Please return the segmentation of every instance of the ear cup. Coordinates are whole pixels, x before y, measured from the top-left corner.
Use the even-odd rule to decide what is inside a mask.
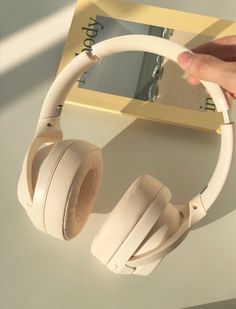
[[[44,161],[45,160],[52,149],[54,145],[55,144],[48,144],[50,145],[45,145],[40,148],[37,152],[35,157],[33,161],[32,168],[32,184],[34,190],[37,182],[37,181],[40,169]]]
[[[181,216],[180,213],[176,207],[170,204],[168,204],[149,233],[144,240],[140,246],[134,254],[134,258],[141,254],[145,253],[153,249],[162,244],[166,241],[177,231],[180,226],[182,222]]]
[[[37,228],[54,236],[61,239],[70,239],[76,236],[83,227],[90,213],[101,182],[102,172],[102,158],[100,149],[96,146],[84,141],[69,140],[65,140],[54,145],[47,157],[42,164],[39,171],[33,199],[32,220]]]
[[[107,264],[130,233],[163,186],[159,181],[148,175],[140,177],[130,186],[128,190],[112,211],[108,218],[97,234],[92,244],[91,251],[103,264]]]
[[[17,192],[18,199],[20,203],[25,209],[27,213],[30,217],[30,214],[32,206],[32,202],[30,202],[31,198],[28,195],[26,187],[27,185],[27,180],[25,177],[25,173],[23,172],[25,168],[26,160],[28,153],[25,156],[25,157],[21,174],[19,178]],[[32,177],[32,184],[34,190],[37,181],[39,170],[43,162],[48,155],[51,150],[53,146],[53,144],[49,144],[51,145],[43,145],[38,151],[34,159],[32,169],[33,172]]]
[[[142,255],[153,250],[164,243],[173,235],[174,235],[179,228],[182,222],[182,218],[179,210],[174,206],[169,203],[168,204],[158,219],[153,227],[134,254],[132,258],[137,258]],[[164,256],[154,262],[153,262],[142,267],[138,267],[134,273],[140,275],[147,275],[153,271],[156,267],[161,262]],[[170,251],[174,249],[171,247]]]

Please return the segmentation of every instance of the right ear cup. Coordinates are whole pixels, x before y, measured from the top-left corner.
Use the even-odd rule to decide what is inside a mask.
[[[84,141],[66,140],[53,145],[48,155],[40,166],[35,187],[31,217],[33,222],[37,228],[54,236],[61,239],[70,239],[76,236],[83,227],[91,211],[101,182],[102,172],[102,158],[100,149],[96,146]]]
[[[92,244],[91,251],[103,264],[107,265],[117,252],[120,247],[126,242],[130,234],[135,228],[151,205],[153,210],[150,216],[154,223],[160,215],[167,204],[171,197],[170,191],[157,180],[149,175],[144,176],[139,178],[130,186],[128,190],[112,211],[108,218],[97,234]],[[161,191],[166,192],[160,196],[163,198],[160,204],[156,203],[155,199]],[[138,246],[142,243],[142,230],[135,241],[138,241]],[[147,223],[144,229],[148,228],[148,233],[153,225],[151,225],[150,229]],[[155,205],[152,205],[153,201]]]

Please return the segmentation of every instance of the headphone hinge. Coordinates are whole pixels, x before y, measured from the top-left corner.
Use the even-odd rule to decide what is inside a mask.
[[[190,227],[195,224],[199,221],[204,217],[205,217],[207,213],[201,199],[201,194],[197,194],[189,203],[189,225]]]

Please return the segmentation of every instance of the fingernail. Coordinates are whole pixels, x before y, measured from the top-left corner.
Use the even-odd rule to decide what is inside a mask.
[[[190,65],[193,58],[193,54],[189,52],[185,52],[181,53],[178,57],[178,62],[180,66],[183,70],[187,70]]]

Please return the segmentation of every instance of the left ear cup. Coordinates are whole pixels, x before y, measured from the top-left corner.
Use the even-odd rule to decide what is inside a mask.
[[[90,213],[100,186],[102,174],[102,158],[100,149],[96,146],[84,141],[67,140],[58,143],[54,145],[47,157],[42,164],[39,171],[35,188],[31,218],[37,228],[58,238],[67,240],[76,236],[83,227]]]

